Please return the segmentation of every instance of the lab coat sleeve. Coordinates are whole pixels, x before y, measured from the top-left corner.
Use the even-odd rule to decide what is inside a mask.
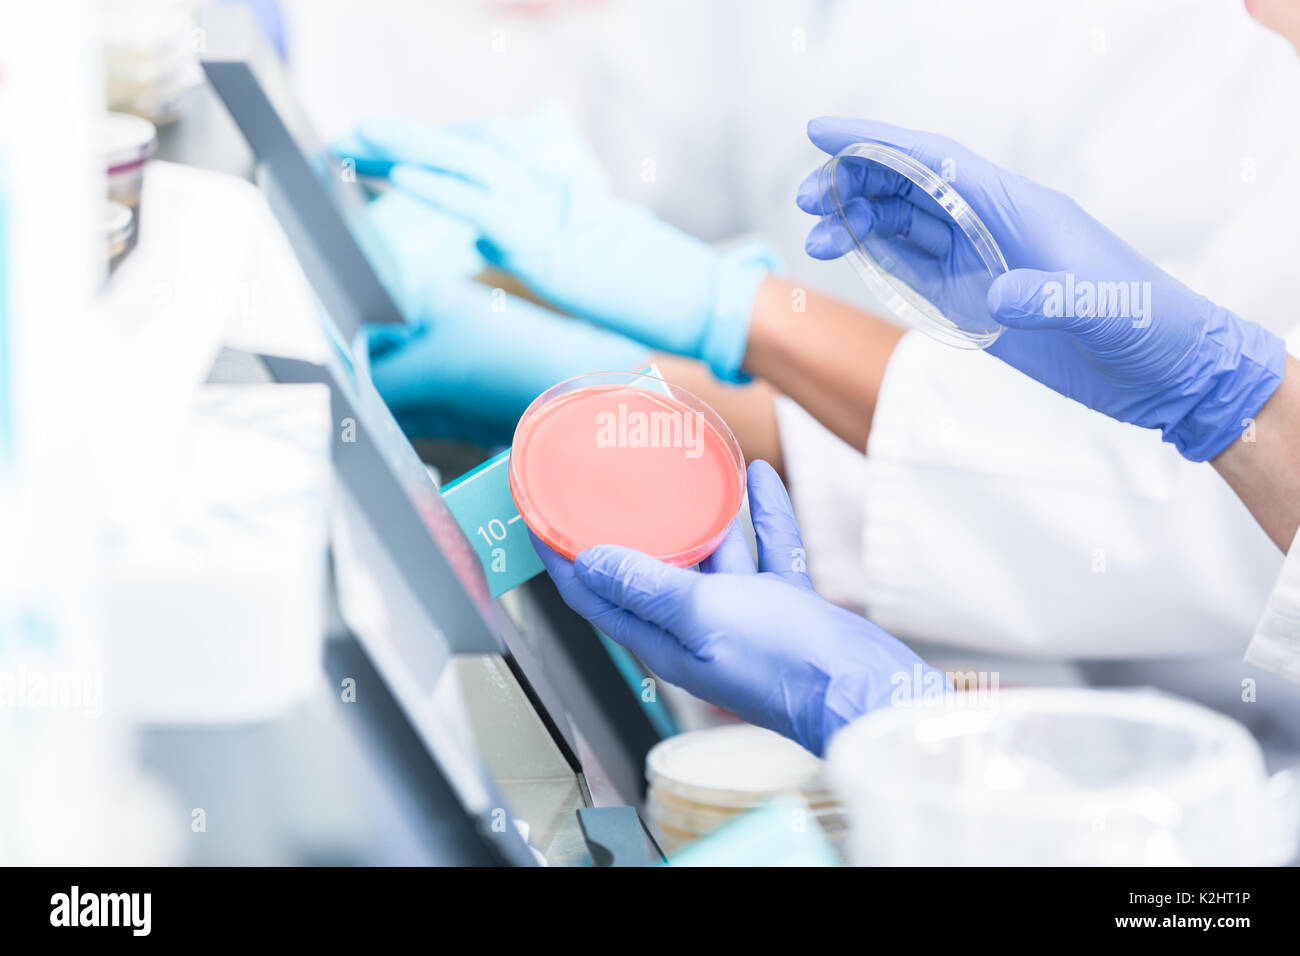
[[[1245,657],[1247,663],[1278,674],[1300,684],[1300,532],[1291,545],[1282,569],[1249,645]]]
[[[837,604],[859,613],[865,610],[863,584],[865,572],[862,551],[862,530],[864,516],[866,460],[863,453],[841,440],[793,401],[780,395],[776,400],[776,411],[789,494],[800,525],[809,574],[819,594]]]
[[[1087,658],[1242,653],[1281,561],[1277,551],[1211,466],[1186,462],[1154,432],[1115,422],[1054,393],[984,353],[956,351],[915,332],[907,334],[890,361],[877,406],[866,456],[852,465],[805,434],[786,433],[800,422],[789,410],[780,413],[783,445],[797,514],[805,528],[810,570],[835,601],[857,576],[861,605],[879,625],[902,637],[1027,656]],[[856,487],[862,500],[858,549],[833,529],[836,519],[853,520],[856,512],[838,505]],[[821,449],[816,465],[799,460],[808,448]],[[838,462],[844,471],[832,478],[820,473]]]

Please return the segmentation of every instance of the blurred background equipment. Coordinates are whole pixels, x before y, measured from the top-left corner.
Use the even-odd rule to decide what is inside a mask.
[[[131,466],[113,451],[113,423],[123,424],[111,394],[113,329],[97,297],[105,272],[105,173],[100,142],[103,90],[94,4],[78,0],[8,6],[0,26],[0,527],[0,751],[0,862],[7,864],[156,864],[176,861],[183,828],[158,826],[159,819],[184,820],[173,794],[137,761],[130,728],[106,675],[104,564],[105,502],[102,481],[112,470]],[[125,228],[120,211],[110,229]],[[51,104],[57,104],[58,122],[51,122]]]
[[[1259,745],[1239,723],[1193,703],[1153,692],[1045,689],[1008,690],[980,706],[921,705],[878,712],[850,726],[832,742],[829,773],[851,816],[851,860],[858,865],[948,865],[1243,866],[1284,864],[1294,856],[1300,825],[1300,792],[1290,771],[1268,778]]]

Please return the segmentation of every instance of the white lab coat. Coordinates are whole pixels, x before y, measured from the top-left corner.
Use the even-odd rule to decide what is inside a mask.
[[[1298,533],[1288,552],[1286,560],[1245,654],[1246,662],[1300,683],[1300,533]]]
[[[663,218],[709,240],[756,234],[779,248],[792,275],[867,307],[874,305],[846,265],[812,261],[801,250],[810,220],[792,204],[797,183],[824,158],[804,137],[806,119],[823,114],[867,116],[945,133],[995,161],[1061,190],[1200,292],[1281,332],[1295,322],[1294,263],[1300,260],[1300,122],[1300,66],[1289,46],[1223,0],[1000,0],[924,0],[836,3],[813,0],[623,0],[566,6],[543,18],[505,4],[402,0],[287,0],[292,61],[310,113],[326,134],[342,133],[362,115],[383,110],[435,122],[559,101],[571,107],[622,195],[650,204]],[[788,402],[777,410],[796,509],[804,528],[815,582],[832,599],[863,609],[901,635],[1045,656],[1125,656],[1243,650],[1281,559],[1209,466],[1186,465],[1154,435],[1108,421],[1052,394],[985,355],[954,352],[909,334],[890,364],[867,455],[845,446]]]
[[[778,410],[791,495],[804,533],[813,583],[829,599],[865,612],[879,625],[901,637],[1021,656],[1095,658],[1242,653],[1282,565],[1282,556],[1211,466],[1186,462],[1154,432],[1115,422],[1050,391],[989,355],[956,351],[914,331],[903,338],[888,367],[865,457],[825,431],[789,400],[780,400]],[[1292,337],[1292,352],[1300,351],[1300,335]]]
[[[1041,387],[989,356],[956,352],[912,332],[903,340],[887,371],[865,457],[841,443],[788,401],[778,408],[794,504],[804,527],[814,582],[833,600],[860,609],[898,635],[986,651],[1081,658],[1243,653],[1283,559],[1223,481],[1208,466],[1185,463],[1158,435],[1107,420]],[[1051,4],[1051,17],[1065,20],[1043,36],[1075,36],[1095,16],[1107,52],[1047,44],[1017,59],[1036,82],[1020,85],[1025,104],[972,111],[940,125],[939,106],[892,96],[890,118],[911,126],[940,128],[1019,171],[1063,189],[1175,274],[1233,310],[1281,332],[1296,322],[1294,264],[1300,254],[1300,180],[1300,123],[1278,123],[1300,103],[1300,64],[1280,40],[1260,33],[1221,4],[1133,4],[1131,13],[1097,4]],[[1256,637],[1251,662],[1279,670],[1279,641]],[[1275,635],[1300,614],[1278,608],[1278,597],[1260,632]],[[975,88],[996,95],[1001,80],[969,61]],[[963,45],[951,36],[950,64],[961,64]],[[1163,29],[1165,42],[1147,42]]]

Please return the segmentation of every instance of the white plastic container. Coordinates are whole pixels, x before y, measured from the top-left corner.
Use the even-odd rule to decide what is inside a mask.
[[[1155,692],[1079,690],[1005,690],[990,709],[920,706],[878,712],[852,724],[834,737],[828,751],[831,778],[851,817],[850,862],[861,865],[1249,865],[1285,863],[1294,853],[1298,812],[1289,774],[1268,778],[1257,742],[1241,724],[1204,707]]]
[[[808,823],[820,826],[833,843],[847,832],[842,810],[824,782],[824,762],[793,742],[770,731],[749,724],[711,728],[678,735],[656,745],[647,756],[647,815],[664,851],[669,854],[778,796],[791,796],[808,809]]]
[[[147,120],[129,114],[109,112],[105,115],[103,133],[103,149],[105,170],[108,180],[108,198],[133,210],[139,206],[143,182],[144,165],[157,148],[157,135],[155,126]]]
[[[303,702],[318,685],[325,608],[327,525],[332,484],[330,457],[330,406],[328,389],[318,384],[205,385],[196,390],[184,431],[166,445],[171,459],[148,486],[155,506],[147,516],[129,508],[115,514],[111,568],[106,574],[103,620],[110,660],[106,679],[119,705],[136,721],[163,724],[245,723],[275,719]]]

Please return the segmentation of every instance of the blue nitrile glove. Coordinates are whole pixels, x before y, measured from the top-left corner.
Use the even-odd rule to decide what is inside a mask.
[[[557,104],[543,104],[523,113],[514,115],[479,115],[439,127],[491,143],[541,175],[568,183],[573,189],[607,193],[609,189],[607,176],[599,158],[584,139],[570,113]],[[400,160],[390,155],[377,152],[363,141],[355,130],[333,144],[332,149],[339,157],[353,158],[358,174],[373,177],[386,177]]]
[[[476,237],[471,226],[439,212],[417,198],[398,190],[391,190],[368,204],[362,221],[355,224],[354,232],[368,260],[407,321],[406,326],[376,325],[371,328],[371,353],[381,350],[389,344],[398,345],[428,318],[430,293],[451,283],[461,282],[481,272],[486,264],[475,248]]]
[[[578,319],[567,318],[469,279],[485,266],[474,247],[476,236],[472,228],[404,192],[394,189],[369,204],[358,235],[367,255],[407,321],[404,325],[369,325],[367,332],[372,380],[409,437],[461,438],[489,445],[508,443],[520,414],[537,394],[564,378],[593,371],[639,369],[650,360],[648,348]]]
[[[895,699],[947,687],[946,676],[923,663],[910,649],[865,619],[818,597],[807,575],[800,533],[783,485],[767,462],[751,464],[748,479],[750,509],[758,541],[757,570],[739,520],[716,552],[700,564],[701,573],[678,568],[626,547],[600,546],[586,549],[571,563],[533,536],[534,545],[568,605],[640,658],[659,677],[750,722],[777,731],[820,756],[834,731],[859,715],[889,705]]]
[[[1001,169],[946,138],[872,121],[822,117],[808,123],[812,143],[833,156],[854,142],[874,141],[898,148],[934,171],[948,173],[952,186],[971,206],[998,242],[1011,271],[995,280],[986,293],[986,310],[1007,329],[987,350],[1055,391],[1119,420],[1160,430],[1184,457],[1197,462],[1212,458],[1237,438],[1282,381],[1286,347],[1278,337],[1197,295],[1140,255],[1064,195]],[[890,248],[906,260],[929,260],[933,288],[917,289],[937,304],[962,297],[951,271],[952,220],[934,216],[935,202],[899,175],[874,165],[845,173],[859,180],[849,184],[858,197],[847,211],[856,232],[890,240]],[[843,252],[832,228],[820,221],[809,234],[806,249],[813,257],[832,258]],[[805,212],[822,215],[818,170],[801,184],[797,203]]]
[[[334,148],[353,152],[359,170],[376,173],[395,162],[388,174],[396,185],[471,223],[480,234],[479,249],[488,261],[519,278],[539,295],[563,309],[658,349],[703,359],[721,379],[737,380],[745,351],[754,296],[763,278],[776,264],[771,252],[753,242],[722,252],[666,224],[643,207],[619,199],[588,179],[534,164],[498,125],[478,124],[436,129],[395,118],[377,117],[362,122],[354,135]]]
[[[409,437],[460,438],[488,445],[509,443],[519,417],[535,396],[564,378],[595,371],[638,370],[651,360],[647,347],[580,320],[557,314],[497,289],[464,279],[443,282],[425,290],[415,324],[404,337],[396,337],[392,327],[369,325],[372,381],[404,431]]]

